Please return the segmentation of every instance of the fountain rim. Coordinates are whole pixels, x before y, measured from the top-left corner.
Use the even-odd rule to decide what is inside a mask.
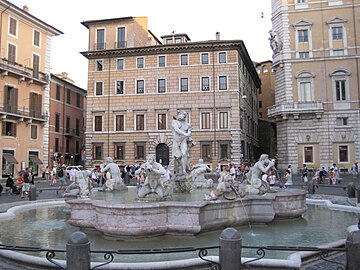
[[[157,262],[125,263],[120,263],[114,262],[111,269],[122,269],[126,266],[126,269],[141,270],[153,269],[154,265],[158,267],[157,269],[165,269],[164,266],[168,269],[175,269],[178,267],[186,265],[191,266],[195,266],[205,262],[198,258],[189,259]],[[3,257],[10,261],[17,263],[29,265],[40,268],[46,266],[53,267],[55,266],[45,259],[37,256],[22,254],[19,257],[19,252],[4,250],[0,250],[0,257]],[[39,207],[54,207],[67,204],[65,200],[54,199],[52,200],[43,200],[35,201],[30,203],[24,202],[21,204],[9,207],[6,212],[0,213],[0,220],[4,217],[9,218],[15,217],[16,212],[29,208],[33,208],[35,204]],[[291,254],[285,259],[263,259],[257,263],[260,265],[278,267],[286,266],[297,267],[301,267],[302,258],[312,256],[312,252],[306,252],[299,251]],[[338,210],[342,211],[360,213],[360,209],[359,207],[336,204],[333,204],[330,200],[324,199],[312,199],[306,198],[306,204],[324,205],[331,210]],[[340,239],[336,241],[321,245],[318,247],[327,247],[327,248],[343,246],[345,243],[346,239]],[[347,228],[347,233],[358,230],[357,225],[352,225]],[[219,259],[218,256],[205,257],[218,263]],[[92,262],[91,267],[101,264],[99,262]],[[65,265],[65,260],[56,260],[56,261]],[[243,257],[244,261],[255,259]]]

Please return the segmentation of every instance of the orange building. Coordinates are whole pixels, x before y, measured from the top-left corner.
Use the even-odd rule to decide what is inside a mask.
[[[0,64],[0,117],[1,125],[0,148],[1,176],[5,177],[10,174],[14,174],[27,167],[31,167],[36,175],[40,171],[41,165],[47,165],[49,140],[48,133],[49,127],[47,122],[49,114],[49,97],[50,89],[49,85],[50,57],[51,50],[50,46],[52,37],[62,34],[62,32],[30,14],[26,6],[22,9],[7,1],[1,0],[0,5],[0,43],[1,47]]]

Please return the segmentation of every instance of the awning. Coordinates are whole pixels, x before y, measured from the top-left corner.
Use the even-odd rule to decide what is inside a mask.
[[[39,164],[43,164],[43,162],[37,157],[39,156],[31,155],[30,154],[29,159],[34,163]]]
[[[14,156],[14,155],[7,153],[3,153],[3,156],[8,163],[13,164],[18,164],[18,162]]]

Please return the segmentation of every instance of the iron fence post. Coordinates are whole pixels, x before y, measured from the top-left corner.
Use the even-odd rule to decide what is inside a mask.
[[[360,230],[356,230],[358,231],[354,231],[349,234],[346,240],[346,246],[347,250],[346,255],[346,261],[347,263],[346,270],[358,270],[360,265],[360,258],[359,254],[360,246]]]
[[[220,248],[219,255],[220,265],[220,269],[225,270],[236,270],[240,269],[241,263],[241,255],[242,241],[240,233],[235,229],[231,228],[224,229],[219,238],[219,244]]]
[[[90,243],[86,234],[82,232],[77,231],[77,232],[72,233],[70,237],[66,246],[66,270],[89,270],[91,265],[90,258]]]

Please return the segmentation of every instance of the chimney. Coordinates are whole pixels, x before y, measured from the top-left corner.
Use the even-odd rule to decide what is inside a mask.
[[[220,40],[220,32],[216,32],[216,40]]]
[[[29,8],[26,4],[25,6],[24,4],[23,9],[25,12],[29,12]]]

